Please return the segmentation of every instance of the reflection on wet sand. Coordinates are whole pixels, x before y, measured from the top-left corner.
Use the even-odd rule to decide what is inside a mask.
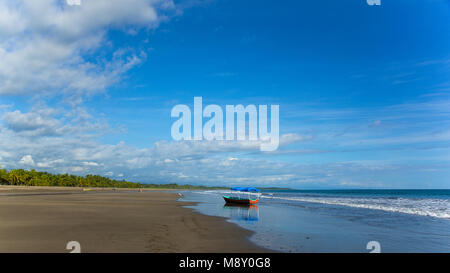
[[[257,222],[259,219],[259,209],[257,205],[248,205],[230,204],[228,203],[224,205],[223,209],[227,211],[229,213],[228,217],[233,220],[249,222]]]

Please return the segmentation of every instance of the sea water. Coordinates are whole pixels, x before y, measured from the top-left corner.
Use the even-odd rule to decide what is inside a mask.
[[[379,243],[381,252],[450,252],[450,190],[271,190],[263,191],[260,201],[256,206],[226,206],[221,196],[231,192],[220,190],[209,190],[205,191],[186,191],[182,201],[200,202],[192,208],[203,214],[226,217],[230,221],[255,232],[250,240],[263,247],[282,252],[371,252],[367,248],[367,244],[372,241]]]

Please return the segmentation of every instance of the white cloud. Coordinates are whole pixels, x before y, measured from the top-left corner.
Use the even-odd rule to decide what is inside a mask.
[[[292,133],[288,133],[290,134],[285,134],[281,135],[280,140],[280,145],[286,145],[298,142],[309,140],[313,137],[309,136],[305,136],[298,134]]]
[[[376,126],[380,126],[382,122],[381,120],[376,120],[372,123],[371,124],[370,126],[372,127]]]
[[[85,166],[96,166],[94,167],[99,166],[99,164],[95,162],[83,162],[81,163]]]
[[[20,159],[19,164],[21,165],[30,166],[34,166],[35,164],[35,163],[31,155],[28,155],[24,156]]]
[[[91,131],[97,132],[102,130],[106,132],[108,125],[103,121],[94,120],[83,107],[78,107],[72,108],[68,110],[63,108],[57,109],[45,106],[44,104],[36,104],[30,112],[24,113],[18,110],[3,113],[0,117],[0,121],[3,121],[6,126],[6,128],[21,136],[35,137],[40,136],[56,136],[85,134]]]
[[[46,113],[42,111],[26,113],[21,113],[21,111],[15,110],[17,111],[9,112],[5,113],[2,118],[6,123],[7,127],[17,132],[27,132],[33,135],[54,135],[58,134],[58,129],[61,125],[59,121],[51,117],[51,113]]]
[[[78,173],[86,171],[83,167],[77,166],[72,168],[71,167],[71,171],[75,173]]]
[[[69,5],[79,5],[77,6],[81,5],[82,1],[81,3],[81,0],[66,0],[66,3]]]
[[[63,164],[64,164],[64,160],[62,159],[48,160],[50,159],[44,158],[39,162],[36,163],[37,167],[42,168],[54,168]]]
[[[115,0],[107,0],[85,1],[79,6],[69,6],[57,0],[2,0],[0,4],[0,69],[0,94],[36,94],[60,92],[72,94],[83,94],[101,91],[120,80],[121,75],[145,59],[146,55],[142,50],[124,49],[113,50],[112,56],[91,57],[101,48],[106,49],[110,48],[110,44],[106,37],[108,29],[115,28],[123,31],[155,28],[171,14],[177,12],[172,0],[131,0],[127,1]]]

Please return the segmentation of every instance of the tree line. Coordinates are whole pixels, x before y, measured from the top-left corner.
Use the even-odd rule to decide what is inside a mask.
[[[0,169],[0,185],[34,186],[51,186],[74,187],[93,187],[116,188],[154,188],[177,189],[201,189],[222,188],[220,187],[210,187],[189,185],[167,184],[145,184],[137,182],[131,182],[123,180],[116,180],[96,175],[89,174],[85,176],[79,176],[68,174],[53,174],[46,172],[40,172],[33,169],[32,170],[16,169],[10,170]]]

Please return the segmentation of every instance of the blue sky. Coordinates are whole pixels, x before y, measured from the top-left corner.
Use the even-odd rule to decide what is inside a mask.
[[[80,7],[66,6],[64,1],[43,0],[32,3],[6,1],[0,5],[4,20],[0,22],[0,57],[4,60],[0,66],[0,148],[0,165],[7,168],[32,168],[53,172],[82,174],[93,173],[143,182],[219,185],[287,186],[297,188],[449,188],[450,31],[450,3],[446,1],[382,1],[381,6],[368,6],[365,1],[214,1],[103,1],[84,1]],[[267,153],[235,143],[224,145],[214,142],[174,142],[171,138],[171,108],[179,103],[193,105],[193,96],[202,96],[204,104],[279,104],[281,144],[277,152]]]

